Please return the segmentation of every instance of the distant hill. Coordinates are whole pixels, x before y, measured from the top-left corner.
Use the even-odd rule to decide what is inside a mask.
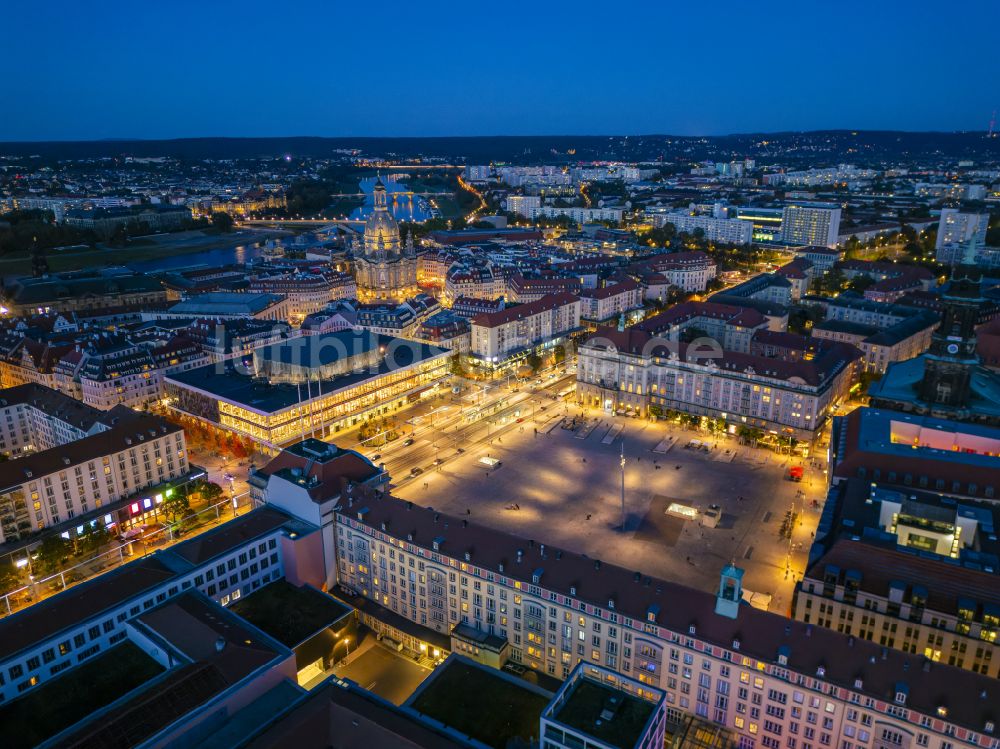
[[[803,163],[812,164],[846,162],[862,164],[911,159],[928,163],[946,160],[1000,161],[1000,138],[987,139],[982,132],[952,132],[848,131],[838,130],[697,137],[660,135],[604,136],[521,136],[394,138],[357,137],[197,138],[166,140],[122,140],[0,143],[0,155],[17,156],[37,155],[46,160],[133,156],[140,157],[165,156],[188,160],[280,157],[286,155],[309,157],[331,157],[336,149],[358,149],[365,155],[442,158],[454,163],[483,163],[502,161],[527,164],[601,160],[654,161],[698,161],[707,159],[758,158],[790,164]]]

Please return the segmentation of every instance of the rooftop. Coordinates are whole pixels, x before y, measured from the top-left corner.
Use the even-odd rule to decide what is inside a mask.
[[[0,619],[0,658],[6,658],[64,630],[155,588],[171,579],[176,574],[157,555],[136,560],[59,593],[13,614]]]
[[[330,627],[352,613],[352,609],[326,594],[309,586],[297,587],[283,579],[268,584],[249,596],[243,597],[230,606],[230,610],[273,637],[287,647],[295,647],[322,629]]]
[[[249,540],[269,534],[282,527],[289,532],[303,535],[314,530],[311,526],[288,515],[268,505],[249,512],[172,547],[167,553],[175,555],[194,565],[198,565],[246,544]]]
[[[570,687],[569,693],[554,712],[552,717],[574,730],[621,749],[632,749],[642,737],[655,706],[652,702],[633,696],[581,675]]]
[[[233,315],[255,315],[282,301],[284,297],[280,295],[263,293],[215,292],[207,292],[179,302],[169,309],[169,313],[194,316]]]
[[[526,742],[539,739],[539,719],[550,698],[547,693],[500,671],[482,666],[459,656],[453,655],[433,673],[407,702],[406,706],[491,747],[506,749],[510,740],[520,739]]]
[[[319,380],[313,379],[308,387],[289,383],[270,383],[236,371],[231,367],[221,371],[214,364],[168,375],[164,378],[188,388],[202,391],[220,400],[224,400],[264,414],[276,413],[296,406],[300,403],[351,387],[408,366],[440,356],[452,355],[448,350],[413,341],[405,341],[387,353],[386,357],[377,367],[373,366],[362,371]],[[403,339],[390,339],[398,342]]]
[[[248,749],[272,749],[276,747],[295,747],[299,749],[328,749],[333,746],[348,747],[416,747],[423,749],[458,749],[469,744],[447,736],[443,731],[407,711],[384,700],[349,681],[332,679],[303,696],[291,709],[276,715],[266,728],[245,744]],[[218,746],[232,747],[236,742]]]
[[[4,744],[7,749],[27,749],[43,742],[141,686],[162,672],[162,667],[131,642],[125,641],[42,685],[28,694],[0,707],[0,723],[4,728]]]

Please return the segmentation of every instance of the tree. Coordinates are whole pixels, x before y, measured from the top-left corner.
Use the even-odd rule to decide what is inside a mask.
[[[35,562],[35,570],[42,575],[50,575],[59,571],[67,560],[71,551],[71,543],[58,534],[47,535],[35,550],[37,558]]]
[[[555,364],[559,364],[566,360],[566,350],[564,345],[560,344],[554,346],[552,351],[553,361]]]
[[[221,486],[212,482],[203,481],[200,482],[198,491],[201,497],[207,502],[212,503],[222,496],[223,490]]]
[[[538,354],[534,350],[526,357],[525,363],[535,371],[537,371],[541,365],[541,360]]]
[[[182,519],[190,510],[190,501],[187,491],[175,490],[165,498],[161,508],[171,522],[176,522],[179,518]]]
[[[84,533],[78,536],[76,544],[78,553],[95,553],[99,551],[101,547],[108,543],[111,539],[111,534],[103,523],[98,522],[93,525],[86,525]]]
[[[21,586],[22,580],[20,571],[14,565],[3,561],[0,565],[0,593],[6,593]]]
[[[451,374],[457,376],[461,377],[465,375],[460,353],[457,352],[451,357],[449,365]]]
[[[223,211],[213,213],[212,222],[213,227],[222,233],[228,233],[232,232],[234,224],[233,218],[227,213]]]

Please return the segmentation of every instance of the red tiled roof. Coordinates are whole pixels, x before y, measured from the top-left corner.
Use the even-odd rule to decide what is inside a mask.
[[[535,301],[506,308],[495,312],[482,313],[472,318],[472,324],[482,327],[492,328],[537,314],[562,307],[578,301],[578,297],[567,292],[562,292],[547,295]]]

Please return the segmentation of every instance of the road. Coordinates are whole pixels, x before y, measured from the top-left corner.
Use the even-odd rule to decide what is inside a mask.
[[[558,399],[558,393],[575,383],[575,371],[571,364],[569,371],[551,378],[552,370],[542,373],[542,384],[537,384],[537,377],[526,382],[505,384],[489,383],[493,391],[482,397],[477,389],[462,396],[434,402],[431,409],[423,408],[398,414],[397,419],[406,418],[407,429],[402,437],[382,447],[366,447],[360,440],[355,446],[338,439],[338,444],[357,448],[387,467],[395,488],[417,480],[425,473],[441,469],[451,460],[476,447],[491,444],[501,444],[505,435],[516,430],[529,431],[542,428],[564,415],[569,405]],[[481,384],[473,383],[473,388],[482,388]]]

